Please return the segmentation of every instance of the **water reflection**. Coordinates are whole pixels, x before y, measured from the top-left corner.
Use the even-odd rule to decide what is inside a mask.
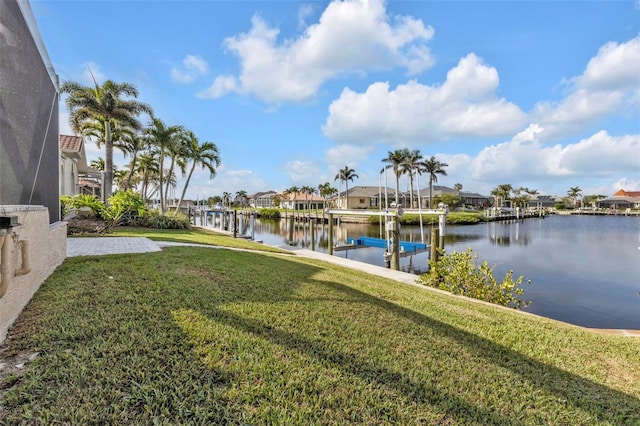
[[[487,238],[494,244],[500,246],[508,246],[512,244],[525,245],[529,244],[530,239],[529,232],[530,228],[527,226],[523,226],[521,231],[521,225],[520,221],[510,222],[511,223],[499,222],[491,222],[487,224]]]

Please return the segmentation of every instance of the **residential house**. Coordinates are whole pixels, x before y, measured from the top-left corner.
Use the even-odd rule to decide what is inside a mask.
[[[387,188],[376,186],[356,186],[349,189],[347,194],[344,190],[328,199],[328,203],[332,208],[361,209],[378,208],[385,205],[385,198],[390,206],[395,200],[395,190],[391,188]],[[399,201],[402,206],[407,202],[407,194],[400,193]]]
[[[550,209],[555,207],[555,205],[560,203],[564,203],[563,198],[555,196],[549,195],[535,195],[530,198],[529,205],[531,207],[537,207],[546,208]]]
[[[435,198],[444,194],[449,194],[457,196],[460,198],[460,205],[465,206],[470,206],[480,208],[488,207],[492,202],[491,197],[468,191],[457,191],[454,189],[446,186],[434,185],[432,188],[432,198]],[[427,184],[425,187],[420,189],[420,200],[421,198],[423,208],[428,208],[429,202],[429,188]],[[417,205],[417,199],[418,195],[417,191],[414,191],[414,204]]]
[[[270,208],[274,207],[274,199],[277,195],[277,191],[269,190],[271,191],[259,192],[255,193],[248,196],[249,206],[253,208]]]
[[[60,135],[59,139],[60,147],[60,173],[59,177],[60,195],[68,195],[73,196],[81,192],[79,188],[79,176],[81,173],[86,174],[88,168],[87,165],[83,139],[78,136]]]
[[[2,80],[0,94],[0,213],[6,223],[0,233],[0,261],[2,272],[0,283],[0,344],[5,339],[8,329],[44,281],[66,257],[66,222],[60,221],[60,151],[58,121],[58,79],[47,52],[28,1],[2,0],[0,4],[0,75]]]
[[[596,205],[600,208],[625,209],[629,208],[634,209],[640,209],[640,191],[625,191],[624,189],[620,189],[610,197],[597,201]]]
[[[287,193],[289,192],[283,192],[278,195],[281,201],[280,206],[281,208],[298,210],[299,209],[323,209],[324,199],[315,194],[308,194],[301,192]]]

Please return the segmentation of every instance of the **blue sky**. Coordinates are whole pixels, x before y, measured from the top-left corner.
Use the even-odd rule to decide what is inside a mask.
[[[185,125],[203,141],[216,142],[223,162],[213,181],[205,171],[193,176],[187,196],[193,199],[242,190],[252,192],[332,182],[338,170],[348,164],[360,177],[349,185],[378,185],[384,156],[398,148],[416,149],[449,165],[438,183],[450,187],[459,181],[465,190],[487,194],[499,184],[530,187],[544,194],[565,195],[570,187],[579,186],[585,194],[611,194],[619,189],[640,190],[640,3],[636,1],[312,1],[78,1],[34,0],[30,3],[45,44],[60,79],[90,84],[89,66],[99,81],[107,79],[132,83],[140,90],[140,100],[151,104],[156,116],[167,123]],[[70,133],[67,112],[61,102],[61,132]],[[89,161],[102,155],[92,143],[86,144]],[[127,161],[116,156],[117,164]]]

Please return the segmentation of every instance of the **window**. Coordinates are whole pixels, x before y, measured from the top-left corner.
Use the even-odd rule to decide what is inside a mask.
[[[366,203],[365,202],[365,199],[361,198],[363,199],[359,199],[359,203],[362,204]]]

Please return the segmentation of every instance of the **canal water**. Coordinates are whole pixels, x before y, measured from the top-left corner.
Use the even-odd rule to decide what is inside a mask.
[[[464,251],[469,247],[479,255],[479,262],[486,259],[494,268],[494,275],[501,279],[509,269],[514,270],[514,277],[523,276],[532,283],[522,285],[525,291],[523,298],[532,302],[524,311],[586,327],[601,328],[640,329],[640,218],[621,216],[564,216],[555,215],[542,219],[528,219],[523,221],[482,223],[476,225],[446,226],[445,248],[447,252]],[[311,248],[310,224],[295,223],[293,237],[290,241],[290,224],[284,219],[279,221],[255,220],[254,238],[270,245]],[[380,237],[383,230],[377,225],[343,223],[334,228],[334,244],[345,245],[348,238],[355,238],[359,236]],[[334,255],[384,267],[383,249],[370,247],[337,252]],[[401,258],[400,266],[403,271],[419,274],[427,271],[428,253],[422,253]],[[401,240],[419,242],[424,238],[429,244],[430,227],[425,226],[422,235],[418,227],[406,226],[401,229]],[[315,250],[322,252],[328,252],[328,225],[317,225],[314,237]],[[246,233],[252,233],[247,220],[242,228]]]

